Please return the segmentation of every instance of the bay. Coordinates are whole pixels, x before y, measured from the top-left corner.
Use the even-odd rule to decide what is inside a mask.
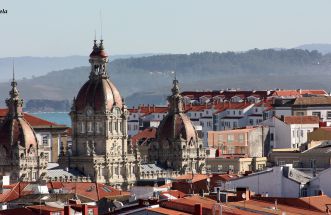
[[[71,127],[71,119],[68,112],[39,112],[35,113],[29,113],[42,119],[53,122],[59,124],[63,124],[69,127]]]

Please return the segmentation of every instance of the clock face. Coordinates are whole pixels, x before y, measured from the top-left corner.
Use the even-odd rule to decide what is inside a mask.
[[[88,116],[91,116],[93,114],[93,110],[89,108],[86,113],[87,113]]]

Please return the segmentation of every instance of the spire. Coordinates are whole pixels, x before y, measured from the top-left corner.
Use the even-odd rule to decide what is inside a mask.
[[[9,91],[10,98],[5,100],[8,108],[9,113],[8,111],[9,116],[14,117],[18,117],[23,115],[23,110],[22,112],[23,106],[23,99],[20,98],[18,89],[17,88],[17,83],[15,79],[15,74],[14,59],[13,62],[13,78],[11,84],[12,88],[10,92]]]
[[[183,99],[181,95],[180,96],[179,84],[178,80],[175,78],[173,81],[173,86],[171,92],[172,90],[172,95],[168,97],[168,100],[170,104],[169,111],[170,112],[174,114],[182,113],[183,111]]]
[[[95,29],[94,35],[94,39],[93,52],[95,52],[95,54],[98,50],[98,48],[96,36],[96,31]]]

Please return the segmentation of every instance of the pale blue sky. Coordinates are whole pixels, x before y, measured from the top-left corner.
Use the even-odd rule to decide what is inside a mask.
[[[95,28],[100,36],[100,25],[99,12],[101,8],[103,15],[103,35],[107,50],[114,54],[163,53],[186,53],[204,51],[238,51],[256,48],[272,48],[276,47],[289,48],[308,43],[331,43],[331,0],[325,0],[230,0],[226,1],[215,0],[116,0],[92,1],[74,0],[70,1],[66,0],[47,1],[43,0],[0,0],[0,7],[8,10],[8,14],[0,14],[0,45],[1,49],[0,57],[23,56],[53,56],[88,55],[91,48]]]

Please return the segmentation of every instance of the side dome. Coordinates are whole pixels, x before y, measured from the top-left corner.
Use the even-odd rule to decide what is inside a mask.
[[[38,148],[38,142],[34,131],[28,122],[24,118],[22,109],[23,105],[23,99],[20,98],[18,89],[17,88],[17,83],[14,78],[11,84],[12,88],[10,92],[10,98],[6,100],[6,103],[8,108],[8,112],[4,121],[0,126],[0,141],[1,145],[5,147],[7,151],[10,150],[12,146],[19,145],[27,149],[31,147]]]
[[[193,141],[198,141],[198,136],[196,131],[192,123],[188,117],[183,113],[180,113],[172,115],[167,115],[162,121],[159,126],[158,131],[158,135],[157,135],[160,140],[165,139],[176,139],[181,138],[187,140],[185,141],[195,140]]]
[[[179,138],[184,139],[188,142],[192,140],[198,142],[199,138],[195,128],[191,121],[184,112],[183,107],[183,97],[180,95],[178,81],[175,79],[173,82],[172,95],[168,97],[169,105],[169,111],[167,115],[161,122],[158,128],[157,137],[160,140],[177,139]]]
[[[3,146],[8,150],[12,147],[11,146],[19,144],[21,146],[27,149],[31,147],[37,148],[37,143],[38,145],[37,139],[35,133],[27,121],[22,117],[18,118],[10,119],[8,119],[4,121],[0,128],[0,141]]]
[[[100,111],[104,109],[102,108],[112,109],[113,107],[117,107],[122,108],[123,104],[121,96],[118,90],[112,82],[107,78],[100,79],[91,79],[86,82],[82,87],[79,92],[76,99],[75,104],[76,111],[84,111],[86,107],[92,107],[96,111]]]

